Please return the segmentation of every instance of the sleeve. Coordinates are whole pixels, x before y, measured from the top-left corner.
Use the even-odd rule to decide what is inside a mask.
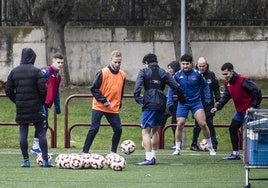
[[[173,97],[174,93],[171,87],[168,87],[167,102],[167,104],[168,108],[174,105],[173,101]]]
[[[217,103],[220,99],[220,87],[219,82],[217,78],[213,72],[212,80],[212,84],[211,87],[212,85],[212,89],[214,96],[215,100]]]
[[[204,89],[200,92],[204,92],[204,102],[207,103],[211,103],[212,101],[211,102],[210,90],[209,85],[206,79],[199,73],[200,74],[200,78],[201,84],[202,84]]]
[[[179,84],[175,79],[176,78],[172,77],[169,73],[165,73],[167,74],[167,79],[166,79],[168,84],[172,89],[173,92],[170,92],[170,94],[168,94],[168,98],[171,98],[167,100],[170,101],[168,100],[173,100],[173,95],[177,95],[179,100],[181,104],[186,104],[186,100],[182,89],[181,88]],[[169,96],[170,95],[172,96]]]
[[[13,80],[13,73],[12,70],[8,77],[7,81],[5,85],[5,92],[9,99],[14,103],[17,103],[15,102],[16,94],[14,88],[15,88],[14,83],[12,80]]]
[[[50,76],[50,70],[49,72],[48,68],[42,68],[41,71],[42,72],[44,77],[46,81],[48,81]]]
[[[57,114],[60,114],[61,113],[60,100],[60,96],[59,89],[58,89],[55,97],[54,104],[55,110]]]
[[[143,96],[141,96],[141,92],[144,86],[144,74],[143,70],[140,70],[138,74],[136,82],[134,88],[134,98],[137,103],[141,105],[143,104]]]
[[[261,90],[251,79],[247,78],[242,82],[242,88],[246,90],[247,92],[252,93],[250,94],[254,97],[253,98],[251,106],[254,108],[259,108],[260,106],[260,105],[262,98],[262,94]]]
[[[103,104],[107,102],[106,96],[105,98],[104,96],[100,91],[99,89],[102,83],[102,79],[103,77],[101,69],[96,75],[92,85],[91,84],[90,90],[94,98],[98,101],[103,103]]]
[[[38,84],[38,87],[40,98],[43,103],[45,103],[46,96],[47,94],[47,90],[46,81],[42,72],[41,71],[40,69],[38,72],[38,82],[37,80]]]
[[[231,98],[231,96],[227,88],[226,87],[225,85],[225,89],[222,96],[218,102],[216,106],[217,110],[221,110],[224,106]]]

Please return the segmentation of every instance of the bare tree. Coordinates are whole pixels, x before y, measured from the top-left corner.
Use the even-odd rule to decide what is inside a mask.
[[[35,9],[35,11],[39,12],[42,16],[44,24],[45,38],[46,55],[47,63],[48,63],[53,53],[59,52],[60,53],[64,55],[64,58],[65,64],[63,68],[63,87],[68,87],[70,84],[70,77],[68,67],[68,63],[66,54],[66,50],[64,36],[64,28],[70,17],[75,3],[79,1],[77,0],[40,0],[40,2],[36,4]]]

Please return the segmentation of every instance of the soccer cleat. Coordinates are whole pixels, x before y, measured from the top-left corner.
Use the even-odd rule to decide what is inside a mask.
[[[196,145],[191,145],[190,150],[195,151],[200,151],[200,148]]]
[[[177,149],[171,154],[174,155],[180,155],[180,150],[177,150]]]
[[[207,147],[206,149],[208,150],[210,155],[212,156],[216,155],[216,153],[214,149],[212,148],[214,147]]]
[[[135,164],[137,165],[154,165],[156,163],[155,158],[153,158],[150,160],[145,159],[141,162]]]
[[[53,163],[52,165],[51,162],[47,161],[43,161],[42,167],[54,167]]]
[[[230,154],[229,156],[223,157],[222,156],[222,160],[240,160],[241,159],[239,155]]]
[[[41,149],[40,148],[34,149],[32,147],[31,152],[32,154],[36,154],[37,155],[41,153]]]
[[[21,167],[30,167],[30,161],[29,160],[25,160],[21,165]]]
[[[176,149],[176,145],[173,145],[168,148],[168,149],[172,150]]]

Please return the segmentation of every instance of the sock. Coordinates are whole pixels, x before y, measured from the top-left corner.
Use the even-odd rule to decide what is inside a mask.
[[[38,138],[34,138],[33,145],[33,149],[39,149],[39,139]]]
[[[146,155],[146,160],[151,160],[152,156],[151,158],[151,152],[147,152],[145,153]]]
[[[207,147],[211,148],[210,147],[212,148],[212,145],[211,138],[207,138],[209,139],[206,139],[207,145]]]
[[[176,145],[176,150],[180,150],[181,146],[181,141],[179,141],[175,143]]]
[[[239,155],[239,151],[233,151],[233,155]]]
[[[152,154],[151,158],[156,158],[156,154],[157,150],[152,150],[151,154]]]

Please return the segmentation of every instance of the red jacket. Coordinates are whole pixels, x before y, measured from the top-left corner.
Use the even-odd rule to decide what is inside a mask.
[[[47,89],[47,93],[45,103],[49,108],[51,107],[55,99],[59,86],[61,79],[61,77],[58,73],[58,76],[56,76],[54,71],[52,67],[50,66],[48,66],[47,69],[49,70],[50,74],[48,81],[46,83]]]

